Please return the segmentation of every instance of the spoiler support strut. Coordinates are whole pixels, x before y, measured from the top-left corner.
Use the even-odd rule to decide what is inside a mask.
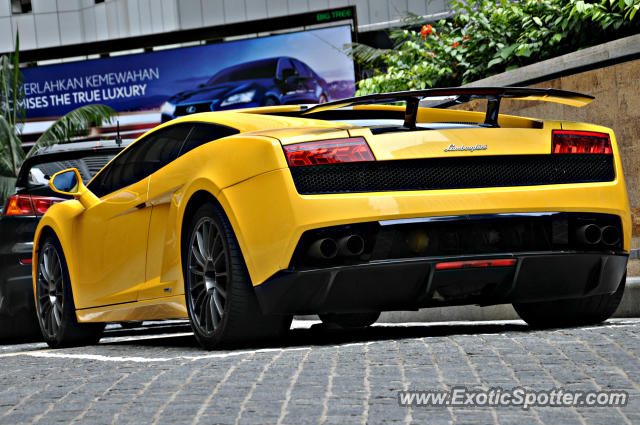
[[[489,126],[496,127],[498,126],[499,106],[500,108],[501,97],[495,96],[497,97],[491,97],[487,98],[487,105],[485,119],[484,123]]]

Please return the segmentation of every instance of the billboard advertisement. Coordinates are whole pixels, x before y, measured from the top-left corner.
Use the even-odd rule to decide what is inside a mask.
[[[130,116],[129,122],[134,123],[137,115],[142,120],[159,122],[190,113],[266,105],[301,103],[319,103],[354,95],[355,80],[353,61],[344,53],[343,45],[351,42],[351,31],[348,25],[286,34],[148,53],[23,69],[28,121],[54,119],[82,105],[97,103],[108,105],[123,115]]]

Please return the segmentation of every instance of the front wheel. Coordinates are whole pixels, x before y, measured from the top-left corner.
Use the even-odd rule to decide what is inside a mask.
[[[613,315],[620,303],[624,293],[626,278],[626,273],[624,274],[616,292],[609,294],[598,295],[581,298],[527,303],[514,303],[513,307],[521,318],[531,326],[537,328],[545,328],[589,325],[603,322]]]
[[[53,236],[49,236],[44,240],[39,251],[38,259],[36,289],[36,309],[38,321],[43,338],[48,345],[53,348],[94,344],[100,339],[105,323],[78,323],[76,316],[71,285],[66,260],[59,241]]]
[[[204,348],[211,349],[224,344],[248,342],[253,340],[274,338],[280,336],[289,329],[293,316],[262,315],[241,253],[230,223],[226,217],[215,204],[204,204],[195,212],[189,227],[187,243],[183,251],[185,255],[183,259],[186,302],[190,321],[195,337]]]

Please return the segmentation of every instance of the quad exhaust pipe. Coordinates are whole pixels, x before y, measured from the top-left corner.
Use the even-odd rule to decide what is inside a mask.
[[[361,255],[364,251],[364,239],[359,235],[354,234],[343,237],[338,240],[338,246],[339,254],[343,256],[356,256]]]
[[[618,230],[615,226],[607,225],[602,228],[602,242],[606,245],[612,246],[618,244],[620,240],[620,235]]]
[[[308,254],[312,257],[320,259],[332,259],[336,257],[338,252],[338,247],[336,241],[332,238],[323,238],[317,240],[313,242],[309,249]]]
[[[587,224],[578,228],[576,232],[576,236],[578,241],[583,244],[588,245],[594,245],[598,244],[601,240],[602,235],[602,231],[600,227],[594,224]]]
[[[588,245],[595,245],[601,242],[606,245],[613,246],[619,243],[620,239],[619,231],[615,226],[609,225],[601,227],[595,224],[587,224],[580,227],[576,230],[576,238],[581,244]]]
[[[314,258],[327,260],[332,259],[339,255],[346,257],[361,255],[364,251],[365,242],[361,235],[353,234],[342,237],[336,241],[334,238],[322,238],[317,240],[312,243],[308,250],[308,255]]]

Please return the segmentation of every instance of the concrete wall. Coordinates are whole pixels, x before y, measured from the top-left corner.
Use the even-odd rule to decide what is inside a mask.
[[[16,33],[19,28],[22,50],[50,47],[189,29],[225,24],[355,5],[360,31],[383,28],[400,24],[399,20],[409,12],[419,15],[437,14],[447,10],[445,0],[227,0],[107,0],[96,5],[94,0],[32,0],[32,13],[11,14],[11,0],[0,0],[0,53],[12,51]]]

